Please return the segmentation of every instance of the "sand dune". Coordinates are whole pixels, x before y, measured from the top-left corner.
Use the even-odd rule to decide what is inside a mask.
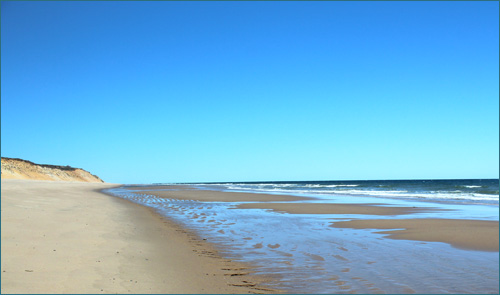
[[[80,168],[75,168],[68,166],[45,165],[41,164],[36,164],[32,162],[20,159],[9,158],[1,157],[1,179],[24,179],[39,180],[62,181],[98,182],[105,182],[98,177]]]

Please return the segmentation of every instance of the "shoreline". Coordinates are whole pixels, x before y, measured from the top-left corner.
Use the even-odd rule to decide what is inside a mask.
[[[153,187],[130,188],[124,187],[110,191],[113,195],[153,208],[186,227],[198,232],[201,236],[227,248],[224,256],[255,265],[257,273],[275,278],[269,285],[289,293],[353,293],[370,294],[377,293],[400,294],[412,293],[427,294],[452,293],[498,293],[498,218],[493,218],[497,212],[488,206],[443,205],[429,202],[415,202],[404,200],[395,203],[392,199],[372,198],[345,200],[312,197],[297,201],[296,196],[279,195],[280,201],[274,199],[278,195],[257,193],[224,192],[177,186],[163,187],[155,192]]]
[[[155,191],[153,186],[135,187],[123,187],[134,194],[145,196],[150,195],[163,199],[190,200],[205,202],[235,202],[235,206],[228,209],[254,210],[259,209],[272,211],[281,214],[293,214],[334,215],[340,217],[347,215],[352,217],[344,217],[351,221],[333,222],[329,227],[338,228],[365,229],[374,229],[393,230],[386,232],[385,238],[411,240],[425,242],[443,242],[462,249],[493,252],[499,252],[499,246],[498,241],[499,221],[456,219],[445,217],[435,218],[411,216],[417,214],[428,214],[453,213],[453,209],[434,207],[396,206],[389,203],[321,203],[313,197],[302,197],[290,195],[279,195],[259,193],[216,191],[197,189],[175,185],[168,189],[162,186],[160,190]],[[390,220],[372,220],[374,216],[381,216]],[[406,215],[406,221],[394,217]],[[300,201],[315,200],[314,204]],[[355,220],[360,218],[364,220]]]
[[[154,208],[135,203],[131,201],[113,196],[100,189],[99,193],[104,194],[112,198],[116,201],[125,203],[127,206],[131,206],[149,212],[152,218],[163,224],[162,230],[168,230],[170,233],[163,233],[170,239],[174,239],[178,246],[186,247],[198,257],[200,261],[209,264],[209,268],[198,271],[200,276],[207,275],[212,277],[208,281],[214,280],[214,277],[223,277],[223,282],[227,284],[227,288],[221,287],[217,281],[216,292],[208,288],[200,289],[207,294],[215,293],[228,294],[255,293],[258,294],[280,294],[285,293],[281,290],[275,289],[265,286],[266,282],[270,281],[269,278],[254,274],[254,268],[252,265],[223,257],[219,252],[225,248],[221,245],[208,241],[200,236],[196,231],[183,226],[170,218],[161,214]],[[193,278],[185,278],[186,284],[192,284]],[[203,265],[198,264],[193,267],[198,268]],[[174,293],[187,293],[181,290]],[[212,282],[206,286],[211,287]],[[166,250],[162,247],[161,251]],[[175,230],[175,234],[171,233]],[[122,185],[117,187],[124,187]]]
[[[391,199],[375,198],[352,199],[348,200],[309,197],[298,200],[298,196],[211,190],[193,187],[176,185],[168,186],[163,185],[156,191],[154,186],[124,187],[109,191],[112,195],[155,209],[183,226],[196,232],[202,237],[224,247],[223,256],[254,265],[257,274],[274,278],[268,285],[288,293],[353,293],[370,294],[377,293],[400,294],[413,293],[428,294],[451,293],[498,293],[498,217],[498,213],[488,206],[471,206],[402,200],[396,202]]]
[[[443,242],[459,249],[494,252],[499,252],[499,222],[480,220],[421,218],[417,219],[373,220],[369,219],[365,220],[356,220],[333,222],[329,227],[340,228],[363,229],[372,229],[383,230],[374,233],[386,235],[385,238],[393,239],[408,240],[427,242]]]
[[[455,209],[404,204],[378,203],[338,203],[312,198],[282,195],[211,191],[179,186],[163,187],[156,192],[153,187],[128,187],[116,184],[15,180],[4,180],[2,184],[2,293],[70,293],[225,294],[258,293],[372,293],[439,293],[443,290],[459,290],[466,293],[481,291],[491,293],[498,291],[488,274],[498,272],[494,262],[498,255],[498,221],[484,221],[461,219],[453,220]],[[467,284],[457,287],[453,285],[441,290],[441,280],[450,280],[458,284],[468,276],[485,286],[477,289]],[[425,262],[428,255],[459,264],[430,265]],[[379,279],[379,270],[398,284],[391,284]],[[435,272],[431,279],[419,274],[430,267]],[[390,258],[398,254],[405,263]],[[402,271],[401,275],[391,272],[396,267]],[[315,283],[309,281],[308,276],[316,276]],[[455,272],[453,277],[440,275]],[[412,273],[410,281],[404,272]],[[392,253],[385,253],[388,246]],[[405,270],[405,264],[413,266]]]
[[[210,243],[201,239],[197,235],[155,212],[150,208],[99,192],[103,189],[122,186],[114,184],[63,182],[2,179],[2,247],[1,252],[2,258],[1,293],[184,293],[281,293],[261,285],[267,279],[252,274],[252,268],[246,264],[222,258]]]

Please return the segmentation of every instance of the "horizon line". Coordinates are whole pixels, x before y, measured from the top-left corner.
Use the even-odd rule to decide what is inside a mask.
[[[159,182],[149,183],[154,185],[165,184],[212,184],[235,183],[278,183],[283,182],[281,183],[302,182],[351,182],[374,181],[413,181],[417,180],[428,181],[443,180],[441,181],[452,180],[500,180],[500,178],[437,178],[433,179],[429,178],[421,178],[423,179],[417,178],[419,179],[380,179],[348,180],[278,180],[268,181],[270,180],[262,181],[214,181],[202,182],[204,181],[196,182]],[[139,184],[137,183],[129,183],[132,184]]]

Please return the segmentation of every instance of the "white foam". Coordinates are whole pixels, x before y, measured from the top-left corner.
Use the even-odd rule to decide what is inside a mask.
[[[360,185],[354,184],[337,184],[333,185],[311,184],[258,184],[228,184],[223,185],[224,189],[248,192],[264,193],[293,194],[325,195],[346,196],[366,196],[396,198],[412,198],[440,200],[463,200],[497,202],[500,200],[498,195],[485,194],[466,192],[460,190],[448,191],[413,192],[405,190],[376,190],[357,188]],[[473,188],[477,188],[482,186],[469,185],[463,187]]]
[[[307,187],[321,188],[325,188],[332,187],[330,188],[343,187],[356,187],[360,185],[351,185],[343,184],[335,185],[331,185],[313,184],[304,185]]]

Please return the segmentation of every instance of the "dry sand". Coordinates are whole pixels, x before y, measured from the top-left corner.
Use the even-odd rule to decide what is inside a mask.
[[[91,174],[91,173],[80,168],[75,168],[68,166],[63,166],[38,164],[22,159],[1,157],[1,179],[14,179],[37,180],[66,181],[95,182],[102,183],[105,182],[97,176]]]
[[[368,229],[395,229],[391,231],[383,231],[377,233],[389,235],[386,238],[406,240],[411,240],[448,243],[457,248],[472,250],[499,252],[499,221],[471,220],[445,219],[383,219],[381,220],[353,220],[333,223],[330,227],[341,228]]]
[[[2,180],[1,209],[1,293],[255,293],[271,293],[275,291],[259,287],[258,283],[264,280],[251,274],[251,270],[245,265],[221,258],[209,243],[199,240],[195,235],[164,219],[147,208],[136,205],[124,200],[102,194],[98,190],[114,186],[110,184],[24,180]]]

